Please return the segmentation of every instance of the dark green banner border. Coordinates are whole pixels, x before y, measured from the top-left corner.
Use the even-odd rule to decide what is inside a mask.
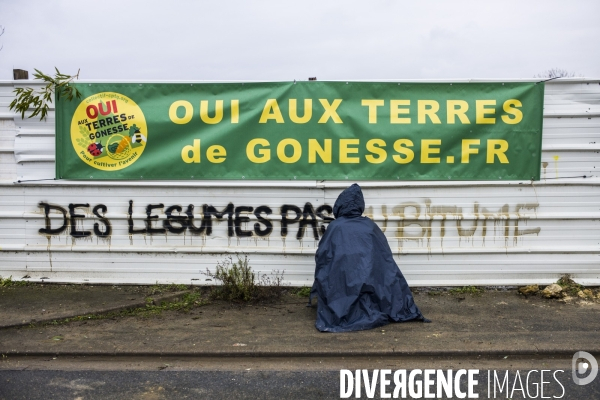
[[[373,180],[540,180],[544,84],[531,82],[473,83],[318,82],[232,83],[96,83],[74,84],[83,94],[80,100],[57,99],[56,105],[56,178],[82,180],[350,180],[356,181]],[[117,171],[102,171],[88,165],[78,157],[71,139],[71,123],[77,106],[89,96],[105,92],[117,92],[137,102],[143,112],[147,125],[145,149],[142,155],[128,167]],[[510,164],[486,163],[485,143],[489,140],[506,140],[509,144],[506,154]],[[283,163],[277,156],[277,144],[284,139],[294,139],[300,143],[302,154],[296,163]],[[316,163],[308,163],[308,142],[312,138],[324,148],[326,138],[332,142],[332,162],[326,165],[319,156]],[[256,137],[269,141],[269,147],[257,146],[254,152],[267,148],[271,153],[271,160],[257,165],[247,159],[247,143]],[[173,103],[180,100],[188,102],[193,106],[192,119],[187,124],[175,124],[169,117],[169,110]],[[400,139],[409,139],[413,144],[414,160],[407,164],[397,164],[392,156],[405,156],[394,151],[394,143]],[[367,151],[366,144],[373,139],[381,139],[385,142],[386,161],[373,165],[364,160],[370,154],[374,160],[378,154]],[[464,114],[470,123],[464,125],[456,114],[452,125],[447,123],[449,101],[460,100],[468,103],[468,109]],[[207,116],[214,116],[216,101],[223,100],[223,122],[216,124],[206,124],[200,118],[200,102],[207,101]],[[441,123],[437,124],[426,114],[425,123],[419,124],[419,101],[436,101],[439,105],[437,115]],[[517,125],[501,123],[503,115],[509,120],[516,115],[504,113],[503,106],[510,99],[517,99],[523,106],[518,107],[523,118]],[[312,99],[312,118],[306,123],[299,124],[291,122],[290,99],[296,99],[296,115],[305,116],[304,99]],[[440,163],[426,164],[420,162],[424,144],[423,140],[441,140],[439,153],[429,153]],[[495,100],[496,105],[483,107],[495,110],[482,116],[496,118],[496,124],[477,124],[477,100]],[[395,118],[410,117],[411,124],[391,124],[391,100],[410,100],[410,106],[397,106],[402,112]],[[184,147],[193,148],[195,138],[202,140],[200,163],[181,161]],[[348,157],[360,159],[359,164],[339,164],[339,157],[342,144],[349,139],[359,139],[360,145],[350,143]],[[226,148],[225,161],[217,164],[208,163],[206,149],[214,145]],[[463,140],[481,140],[477,153],[469,155],[469,164],[461,163]],[[331,108],[336,99],[342,99],[335,111],[342,123],[336,123],[331,116],[324,123],[318,123],[326,111],[319,99],[324,99]],[[279,124],[277,111],[265,106],[268,99],[276,99],[283,122]],[[231,123],[232,99],[239,102],[238,122]],[[293,145],[284,148],[284,158],[293,155]],[[364,104],[365,101],[382,100],[384,105]],[[184,107],[178,107],[176,117],[184,118]],[[375,110],[376,123],[371,123],[369,112]],[[263,115],[269,116],[265,123],[258,123]],[[448,155],[454,157],[454,163],[448,163]]]

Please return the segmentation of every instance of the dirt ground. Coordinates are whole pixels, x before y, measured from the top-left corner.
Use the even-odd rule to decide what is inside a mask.
[[[31,354],[96,355],[105,354],[144,355],[151,354],[172,355],[233,356],[242,355],[279,356],[284,354],[290,357],[300,356],[390,355],[408,355],[493,354],[568,352],[574,349],[597,349],[600,345],[597,339],[600,331],[600,303],[575,299],[568,301],[549,300],[536,296],[524,297],[513,290],[503,291],[488,290],[480,294],[437,292],[422,290],[415,293],[415,300],[425,316],[433,321],[430,325],[417,322],[393,324],[366,331],[332,334],[318,332],[314,326],[316,308],[306,307],[307,299],[288,293],[275,302],[255,304],[242,304],[219,301],[193,308],[189,312],[175,311],[164,311],[158,315],[142,316],[136,315],[50,324],[0,329],[0,352],[4,354]]]

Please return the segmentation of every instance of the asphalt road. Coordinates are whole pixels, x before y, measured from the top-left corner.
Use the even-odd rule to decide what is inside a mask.
[[[540,373],[532,373],[528,382],[525,377],[529,371],[547,369],[544,379],[544,398],[580,399],[600,399],[600,377],[587,386],[578,386],[573,383],[566,358],[545,358],[525,357],[513,360],[499,359],[437,359],[433,358],[397,359],[368,358],[275,360],[271,359],[247,359],[207,360],[191,359],[183,360],[158,358],[148,359],[58,359],[30,358],[4,360],[0,365],[0,399],[240,399],[340,399],[340,369],[368,369],[371,378],[375,369],[407,369],[408,373],[416,368],[468,369],[480,368],[475,389],[480,398],[488,398],[488,370],[495,371],[501,382],[509,368],[508,384],[501,393],[497,387],[496,397],[491,390],[490,398],[542,398],[539,391],[541,378]],[[461,390],[466,391],[467,381],[464,375],[461,380]],[[369,398],[363,384],[360,398]],[[380,398],[380,388],[378,384],[374,398]],[[388,390],[391,394],[394,388],[393,381]],[[357,398],[354,391],[350,398]],[[520,379],[516,375],[518,370]]]

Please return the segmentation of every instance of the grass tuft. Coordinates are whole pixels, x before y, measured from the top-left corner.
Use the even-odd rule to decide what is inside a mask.
[[[0,287],[13,287],[26,286],[30,283],[27,281],[20,280],[16,281],[12,280],[12,276],[11,276],[7,278],[2,278],[0,275]]]
[[[204,298],[200,290],[194,291],[182,294],[180,298],[173,301],[163,301],[158,305],[151,297],[146,298],[146,305],[143,307],[128,308],[123,310],[99,314],[87,314],[74,317],[55,320],[45,323],[41,323],[41,325],[60,325],[72,322],[78,322],[94,320],[111,319],[115,319],[134,316],[146,318],[160,315],[164,311],[174,311],[189,312],[194,308],[209,304],[208,300]],[[29,326],[33,328],[40,324],[31,323]]]
[[[482,294],[484,290],[481,288],[474,286],[463,286],[465,287],[451,289],[449,292],[452,294],[465,294],[478,295]]]
[[[310,295],[311,287],[305,286],[304,286],[294,290],[293,293],[294,294],[300,297],[309,297]]]
[[[556,283],[563,288],[563,292],[571,296],[575,296],[584,288],[582,285],[578,284],[573,280],[569,274],[564,274]]]
[[[189,290],[190,286],[182,284],[171,284],[163,285],[157,284],[150,287],[150,295],[160,294],[173,292]]]
[[[207,269],[206,275],[221,283],[221,285],[214,287],[211,293],[211,298],[221,300],[237,302],[247,302],[270,301],[278,299],[285,292],[284,285],[284,271],[275,270],[270,276],[266,274],[259,276],[257,281],[257,276],[250,266],[248,256],[243,257],[234,262],[231,256],[218,263],[214,274]]]

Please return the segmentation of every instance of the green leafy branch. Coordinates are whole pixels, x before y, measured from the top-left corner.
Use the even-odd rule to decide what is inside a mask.
[[[49,110],[49,105],[53,100],[53,94],[56,93],[57,97],[63,96],[70,101],[75,97],[80,98],[81,94],[75,87],[68,85],[73,81],[79,77],[79,71],[73,76],[61,73],[56,67],[56,72],[54,77],[45,74],[37,69],[35,69],[34,78],[41,80],[47,84],[39,92],[30,87],[20,88],[16,88],[14,92],[16,96],[9,106],[10,110],[20,113],[22,118],[25,118],[25,114],[28,110],[33,109],[28,118],[31,118],[40,115],[40,120],[45,120]]]

